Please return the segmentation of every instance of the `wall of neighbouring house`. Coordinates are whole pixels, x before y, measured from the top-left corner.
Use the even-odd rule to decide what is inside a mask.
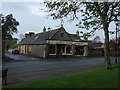
[[[46,45],[20,45],[19,44],[18,49],[20,52],[20,54],[24,54],[33,56],[44,57],[42,58],[46,57]]]
[[[21,54],[25,54],[25,45],[18,45],[18,49],[20,53]]]
[[[31,51],[31,55],[35,56],[42,57],[44,58],[45,56],[46,50],[45,52],[46,45],[32,45]]]
[[[115,49],[111,49],[110,52],[110,56],[114,57],[119,56],[120,56],[120,51],[119,53],[120,49],[120,48],[117,48],[117,52]]]
[[[102,47],[103,44],[101,43],[96,43],[90,42],[88,46],[88,56],[92,57],[103,56],[104,56],[104,49],[103,48],[99,48],[97,47]]]
[[[93,57],[100,56],[104,56],[104,50],[102,49],[88,49],[88,56]]]

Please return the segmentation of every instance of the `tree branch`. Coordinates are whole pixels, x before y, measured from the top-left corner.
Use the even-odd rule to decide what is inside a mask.
[[[112,19],[114,8],[117,6],[112,4],[112,8],[109,19],[107,20],[109,20],[108,22],[109,24],[112,20]]]

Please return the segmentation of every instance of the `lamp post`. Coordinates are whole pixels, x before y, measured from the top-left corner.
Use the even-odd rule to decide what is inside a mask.
[[[118,32],[117,27],[119,25],[119,21],[117,17],[117,14],[115,17],[116,30],[116,45],[115,50],[116,48],[115,53],[115,57],[116,55],[115,60],[116,65],[117,63],[117,51],[118,53],[117,49],[118,45],[117,44],[117,30]]]

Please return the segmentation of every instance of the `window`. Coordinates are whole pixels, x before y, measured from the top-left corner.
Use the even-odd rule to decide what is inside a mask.
[[[39,36],[36,36],[35,39],[38,39]]]
[[[55,54],[55,45],[51,45],[50,47],[49,45],[49,54]]]
[[[61,37],[65,36],[64,35],[64,33],[61,33]]]
[[[72,54],[72,47],[70,46],[66,46],[66,54]]]
[[[83,55],[84,53],[84,46],[76,46],[75,49],[75,55]]]

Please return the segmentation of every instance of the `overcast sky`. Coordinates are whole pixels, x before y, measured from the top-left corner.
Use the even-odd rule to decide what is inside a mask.
[[[42,30],[45,25],[46,28],[50,27],[51,29],[55,29],[60,27],[60,25],[61,21],[59,20],[52,20],[52,18],[47,18],[48,13],[46,12],[44,12],[45,7],[43,3],[41,2],[2,2],[1,4],[0,2],[0,6],[2,3],[2,11],[0,11],[1,12],[3,13],[1,14],[7,15],[12,13],[14,17],[18,22],[19,20],[20,25],[18,27],[18,33],[13,36],[14,37],[19,38],[20,33],[21,34],[24,34],[28,32],[33,31],[36,33],[39,33],[43,31],[44,30]],[[83,31],[82,29],[78,29],[75,25],[77,22],[77,20],[72,22],[67,22],[67,20],[65,20],[63,25],[67,32],[70,33],[74,33],[72,34],[76,33],[77,30],[82,31]],[[96,35],[101,37],[101,41],[104,41],[104,34],[102,29],[101,31],[97,31],[95,36],[90,38],[91,39],[93,39]],[[111,23],[110,28],[108,28],[112,31],[115,30],[115,26],[114,23],[115,22]],[[110,38],[114,38],[115,35],[111,35]],[[44,10],[41,10],[42,9]]]

